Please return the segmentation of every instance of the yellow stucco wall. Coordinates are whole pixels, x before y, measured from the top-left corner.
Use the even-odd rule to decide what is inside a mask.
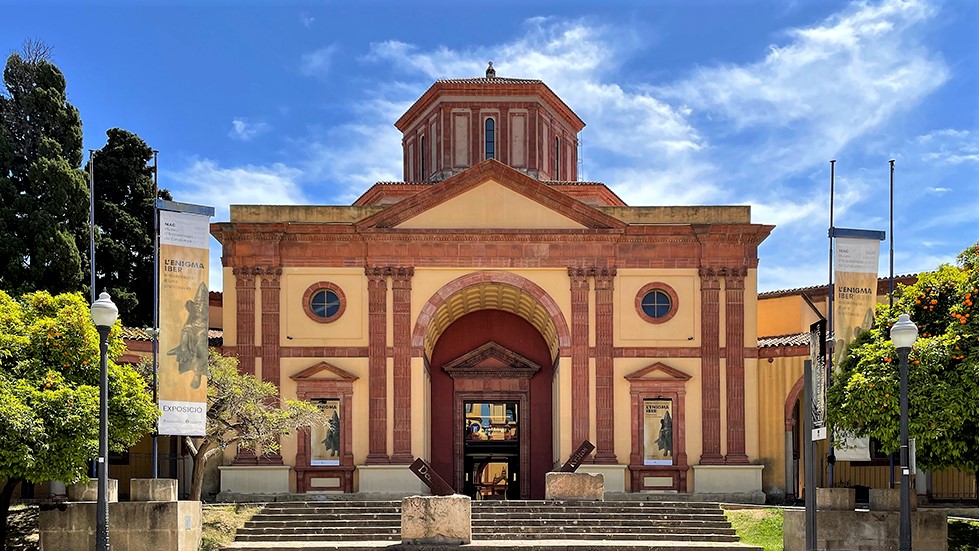
[[[489,180],[462,195],[448,200],[398,225],[398,228],[509,229],[584,229],[583,225],[568,218],[547,207],[540,204],[493,181]]]
[[[694,269],[682,270],[649,270],[619,269],[615,281],[614,346],[699,346],[701,342],[699,329],[701,308],[698,271]],[[635,310],[635,299],[642,286],[654,282],[660,282],[670,286],[677,294],[679,310],[675,316],[666,322],[659,324],[654,324],[644,321]],[[594,316],[594,307],[590,313]]]
[[[766,490],[776,487],[785,489],[785,405],[787,396],[798,380],[802,378],[805,356],[775,358],[758,360],[757,379],[758,396],[752,401],[757,405],[758,411],[759,459],[766,467],[762,474],[763,486]],[[746,404],[749,401],[746,392]]]
[[[285,268],[281,278],[280,317],[281,315],[280,346],[322,346],[328,337],[330,346],[366,346],[368,342],[367,321],[367,281],[362,268]],[[317,282],[330,282],[341,288],[346,300],[346,309],[340,318],[330,323],[320,323],[310,318],[303,309],[303,295],[309,287]]]

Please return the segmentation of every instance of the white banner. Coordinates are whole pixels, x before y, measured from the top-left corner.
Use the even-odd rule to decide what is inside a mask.
[[[158,393],[161,415],[158,425],[159,435],[204,436],[206,427],[208,359],[209,296],[207,284],[209,265],[209,217],[205,215],[160,210],[159,291],[159,309],[160,323],[158,373]]]

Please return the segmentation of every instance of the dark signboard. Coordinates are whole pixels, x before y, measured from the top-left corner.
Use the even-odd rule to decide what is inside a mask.
[[[434,471],[430,465],[421,458],[417,458],[408,468],[424,483],[428,486],[433,495],[442,496],[453,495],[456,491],[449,485]]]
[[[571,454],[568,460],[559,470],[559,472],[575,472],[582,462],[595,448],[593,444],[586,440]]]

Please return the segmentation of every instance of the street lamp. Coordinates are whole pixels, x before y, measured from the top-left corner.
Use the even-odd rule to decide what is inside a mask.
[[[899,356],[900,380],[900,436],[901,440],[900,455],[901,480],[900,495],[900,520],[899,547],[900,551],[911,551],[910,492],[911,483],[909,461],[908,401],[908,375],[909,365],[908,358],[912,347],[918,336],[918,328],[910,319],[909,314],[901,314],[897,323],[893,325],[890,331],[891,340],[896,348]]]
[[[91,315],[100,336],[100,409],[99,432],[98,483],[96,519],[96,551],[109,551],[108,516],[108,505],[107,500],[108,494],[107,466],[108,444],[108,392],[107,369],[108,335],[118,316],[118,309],[107,292],[102,292],[99,298],[91,306]]]

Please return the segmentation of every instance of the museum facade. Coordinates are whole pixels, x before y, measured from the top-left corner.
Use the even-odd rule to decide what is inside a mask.
[[[545,473],[559,465],[586,439],[596,448],[579,470],[604,474],[607,492],[658,491],[761,494],[762,484],[758,420],[757,248],[774,227],[752,223],[748,206],[628,206],[603,183],[578,181],[578,135],[585,123],[541,81],[496,77],[491,68],[484,78],[437,80],[395,124],[403,134],[404,182],[378,182],[350,206],[231,206],[230,221],[211,225],[224,250],[224,353],[238,357],[240,370],[277,385],[282,397],[315,400],[327,413],[328,423],[283,437],[278,455],[236,453],[221,470],[223,491],[416,493],[424,488],[406,466],[420,456],[459,492],[478,498],[543,498]]]

